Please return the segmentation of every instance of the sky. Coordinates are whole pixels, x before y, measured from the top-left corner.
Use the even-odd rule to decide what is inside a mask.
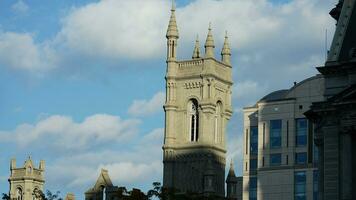
[[[0,0],[0,192],[8,192],[9,163],[11,158],[16,158],[19,167],[30,154],[37,165],[41,159],[46,161],[46,189],[63,193],[72,192],[81,200],[85,191],[94,185],[101,168],[108,169],[114,185],[139,188],[146,192],[154,181],[162,181],[162,150],[164,119],[163,109],[165,85],[166,33],[170,12],[171,0],[55,0],[51,1],[35,0]],[[182,60],[191,58],[195,39],[198,33],[202,49],[210,22],[212,23],[216,56],[219,60],[225,32],[228,32],[232,53],[233,77],[233,103],[234,113],[227,127],[227,160],[234,159],[236,174],[242,175],[242,108],[253,105],[256,101],[274,90],[291,88],[294,81],[299,82],[318,73],[315,68],[325,62],[325,31],[331,39],[336,23],[327,13],[336,4],[335,0],[177,0],[177,22],[180,35],[178,43],[178,58]]]

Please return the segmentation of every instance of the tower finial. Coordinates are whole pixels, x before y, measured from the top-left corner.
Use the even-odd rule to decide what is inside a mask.
[[[214,41],[212,33],[211,22],[209,24],[208,33],[205,45],[205,57],[209,57],[214,58],[214,47],[215,49]]]
[[[192,58],[195,59],[200,58],[200,46],[199,41],[199,37],[197,34],[196,39],[195,45]]]
[[[228,177],[236,177],[234,170],[233,159],[231,159],[229,172]]]
[[[225,31],[225,38],[224,43],[221,54],[222,56],[222,62],[227,63],[225,64],[231,65],[231,51],[228,39],[227,31]]]
[[[166,37],[168,38],[166,39],[173,38],[179,38],[178,29],[176,21],[175,12],[175,5],[174,0],[172,0],[172,3],[171,14],[168,27]]]
[[[175,0],[172,0],[172,4],[171,7],[172,5],[171,10],[172,12],[176,10]]]

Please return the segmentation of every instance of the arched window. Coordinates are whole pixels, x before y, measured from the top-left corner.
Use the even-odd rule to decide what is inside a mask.
[[[17,188],[16,193],[17,200],[22,200],[23,198],[22,189],[21,188]]]
[[[32,194],[33,199],[32,197],[32,199],[35,200],[40,199],[40,195],[41,197],[40,192],[38,189],[39,188],[35,188]]]
[[[221,118],[221,113],[222,107],[221,109],[222,105],[221,102],[218,102],[216,108],[215,115],[214,134],[214,141],[215,143],[219,143],[220,142],[221,128],[222,121]]]
[[[193,143],[194,142],[198,141],[199,135],[199,117],[198,108],[198,104],[196,100],[193,99],[189,101],[188,106],[188,119],[190,135],[190,139]]]

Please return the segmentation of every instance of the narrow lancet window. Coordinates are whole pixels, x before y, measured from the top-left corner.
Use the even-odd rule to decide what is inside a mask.
[[[190,129],[190,139],[193,143],[194,142],[198,141],[199,135],[199,118],[198,109],[198,105],[196,100],[190,100],[188,104],[188,109],[189,113],[188,116]]]
[[[215,143],[219,143],[220,141],[221,121],[222,121],[221,118],[221,102],[218,102],[216,107],[215,118],[215,122],[214,139]]]

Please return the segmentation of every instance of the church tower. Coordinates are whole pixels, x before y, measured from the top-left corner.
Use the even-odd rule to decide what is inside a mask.
[[[10,184],[10,200],[33,200],[40,199],[40,195],[42,192],[45,181],[44,176],[45,161],[41,160],[38,168],[35,168],[34,164],[30,157],[25,161],[25,162],[23,167],[16,168],[16,160],[14,159],[11,160],[10,167],[11,174],[8,180]]]
[[[165,114],[165,130],[163,150],[164,176],[163,185],[167,188],[174,188],[182,192],[190,192],[208,195],[213,195],[224,196],[225,192],[225,156],[226,152],[225,137],[225,129],[228,121],[232,114],[231,98],[232,80],[232,68],[230,60],[231,54],[227,34],[221,54],[222,60],[215,59],[215,47],[211,24],[209,27],[205,45],[205,55],[200,55],[200,48],[198,38],[195,44],[191,60],[177,61],[177,48],[179,36],[175,13],[176,10],[173,2],[171,11],[171,15],[166,36],[167,40],[167,60],[166,83],[166,101],[164,106]]]

